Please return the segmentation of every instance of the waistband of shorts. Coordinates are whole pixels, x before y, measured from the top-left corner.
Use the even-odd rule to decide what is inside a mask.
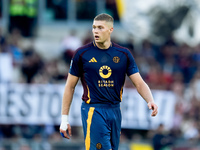
[[[84,102],[82,102],[82,106],[91,107],[97,107],[110,108],[120,108],[120,103],[118,104],[102,104],[98,103],[94,104],[88,104]]]

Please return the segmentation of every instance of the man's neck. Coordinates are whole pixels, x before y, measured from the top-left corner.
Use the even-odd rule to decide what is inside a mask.
[[[107,41],[103,43],[97,43],[95,42],[98,48],[103,49],[108,49],[110,47],[111,43],[110,39],[109,41]]]

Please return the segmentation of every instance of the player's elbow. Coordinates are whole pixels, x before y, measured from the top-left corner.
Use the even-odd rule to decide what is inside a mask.
[[[68,84],[66,84],[65,88],[65,92],[68,93],[74,93],[75,89],[75,86]]]
[[[69,86],[68,89],[70,92],[74,93],[75,89],[75,86]]]

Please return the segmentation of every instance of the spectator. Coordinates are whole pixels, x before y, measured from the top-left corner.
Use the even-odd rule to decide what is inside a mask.
[[[63,55],[64,61],[68,64],[70,64],[71,59],[74,54],[75,50],[79,47],[82,46],[82,42],[80,38],[76,35],[76,31],[74,30],[71,31],[69,36],[64,38],[61,44],[61,52]]]
[[[20,31],[21,33],[23,32],[24,22],[23,22],[25,18],[24,17],[25,14],[24,13],[25,5],[24,0],[12,0],[10,1],[9,10],[10,10],[9,13],[9,32],[12,33],[14,29],[15,31],[16,29]]]
[[[8,39],[8,46],[7,44],[6,49],[5,51],[11,54],[13,59],[13,65],[16,66],[20,66],[22,62],[23,58],[23,50],[21,49],[20,42],[22,40],[22,36],[19,30],[16,29],[15,28],[9,36]]]
[[[164,130],[164,125],[162,124],[160,124],[156,131],[155,135],[154,135],[152,140],[153,144],[153,146],[154,150],[162,150],[162,149],[167,147],[168,146],[173,144],[173,138],[166,134]]]
[[[43,62],[40,57],[35,51],[33,47],[31,47],[27,49],[24,53],[24,57],[23,62],[21,67],[21,71],[23,75],[25,78],[25,82],[28,83],[32,83],[33,81],[34,76],[41,70],[42,70],[43,66]]]
[[[38,6],[38,0],[24,0],[25,7],[24,8],[24,16],[23,25],[24,23],[23,31],[23,35],[26,37],[34,37],[36,33],[37,20]]]

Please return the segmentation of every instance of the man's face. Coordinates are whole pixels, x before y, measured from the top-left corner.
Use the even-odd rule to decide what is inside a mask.
[[[94,19],[93,26],[93,30],[92,30],[95,42],[98,43],[103,43],[110,38],[110,34],[112,33],[113,29],[112,23],[111,23],[104,21],[95,21]]]

